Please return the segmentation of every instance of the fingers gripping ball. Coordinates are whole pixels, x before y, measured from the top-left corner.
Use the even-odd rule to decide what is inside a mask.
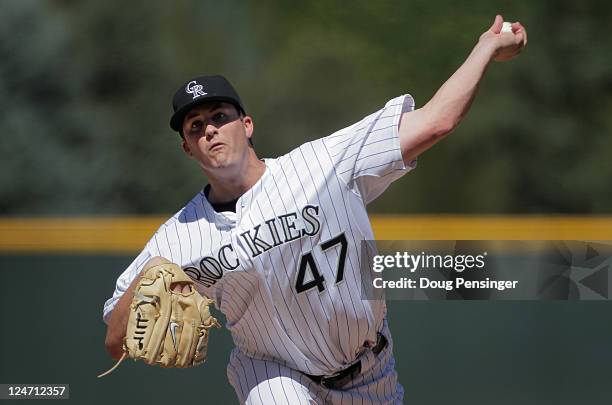
[[[165,263],[150,268],[143,274],[135,290],[131,306],[126,335],[124,341],[124,354],[118,363],[103,376],[112,371],[127,356],[151,365],[182,368],[200,365],[206,360],[209,332],[210,327],[221,327],[217,320],[211,315],[209,307],[214,301],[200,295],[195,289],[193,282],[177,264]],[[176,283],[187,285],[188,289],[173,291],[171,286]]]

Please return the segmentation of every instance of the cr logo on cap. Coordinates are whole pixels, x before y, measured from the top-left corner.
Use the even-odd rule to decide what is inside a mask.
[[[193,99],[196,99],[197,97],[206,95],[207,93],[203,91],[203,86],[199,84],[194,80],[189,82],[186,87],[186,92],[190,94],[193,94]]]

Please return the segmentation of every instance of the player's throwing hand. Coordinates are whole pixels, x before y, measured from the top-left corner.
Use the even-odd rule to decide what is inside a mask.
[[[480,36],[479,43],[484,46],[489,46],[493,48],[493,60],[500,62],[506,61],[514,58],[519,55],[527,43],[527,33],[525,27],[519,22],[512,23],[512,32],[502,32],[503,18],[501,15],[496,15],[494,22],[490,28]]]

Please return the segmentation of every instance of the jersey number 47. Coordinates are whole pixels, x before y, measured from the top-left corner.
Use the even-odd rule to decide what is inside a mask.
[[[311,251],[301,256],[299,264],[295,287],[298,294],[309,290],[316,287],[321,294],[325,289],[325,278],[319,271]],[[336,269],[336,285],[342,281],[344,277],[344,268],[348,244],[344,233],[317,245],[324,251],[325,251],[340,244],[340,251]],[[310,281],[305,282],[306,273],[308,269],[312,277]]]

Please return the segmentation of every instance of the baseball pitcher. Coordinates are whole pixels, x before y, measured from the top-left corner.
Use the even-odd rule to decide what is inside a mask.
[[[385,301],[361,299],[360,254],[361,241],[374,239],[366,209],[391,183],[416,167],[417,157],[450,133],[466,114],[487,67],[493,61],[506,61],[518,55],[527,43],[527,32],[519,22],[512,23],[508,32],[502,32],[503,18],[498,15],[464,62],[425,105],[417,109],[410,94],[390,99],[381,109],[328,136],[306,143],[275,159],[259,159],[253,146],[254,124],[236,91],[223,76],[200,76],[186,81],[175,93],[170,127],[179,134],[183,153],[197,162],[210,182],[155,233],[138,256],[118,279],[114,293],[104,306],[104,319],[108,326],[105,346],[114,359],[128,356],[166,367],[185,367],[198,364],[205,359],[208,334],[217,323],[207,309],[212,302],[224,314],[235,344],[226,372],[241,404],[401,404],[404,390],[398,382],[393,353],[393,340],[386,321]]]

